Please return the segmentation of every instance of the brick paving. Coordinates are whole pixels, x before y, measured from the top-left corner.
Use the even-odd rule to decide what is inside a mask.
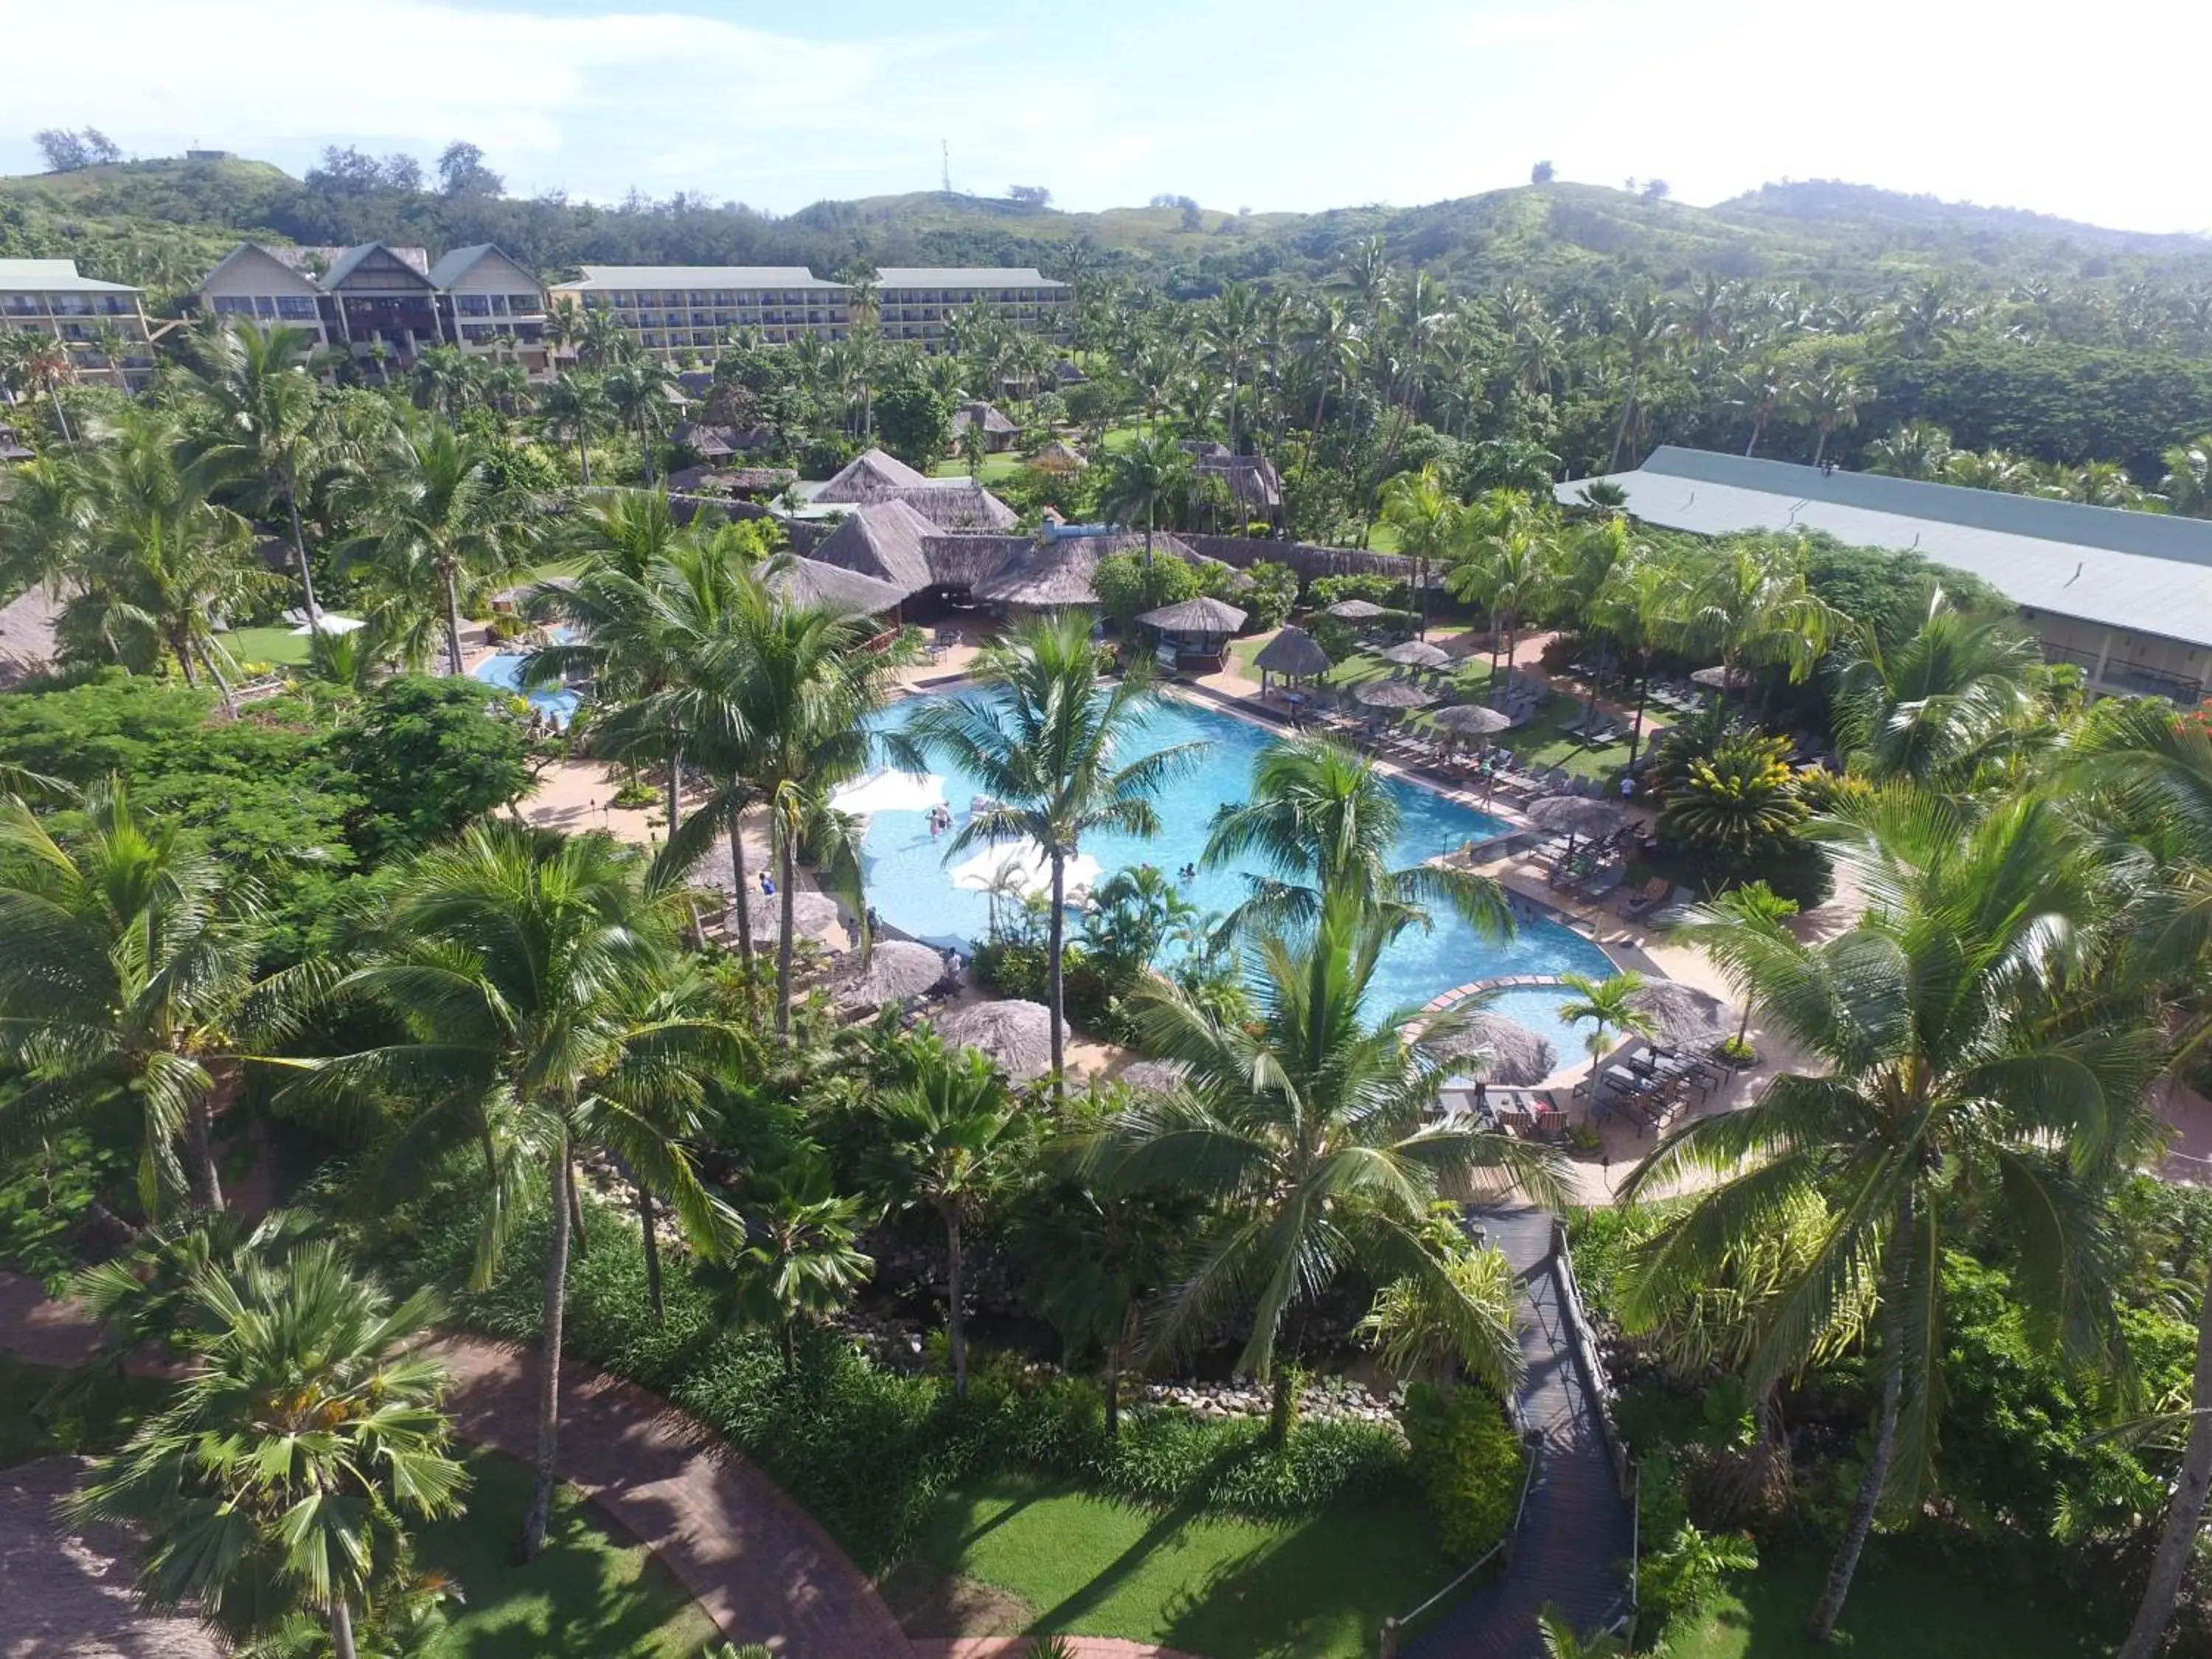
[[[727,1449],[708,1430],[648,1392],[571,1363],[563,1366],[562,1477],[589,1495],[655,1553],[732,1641],[770,1643],[781,1659],[892,1659],[915,1652],[872,1586],[814,1521],[757,1468]],[[447,1403],[460,1437],[528,1461],[535,1453],[536,1352],[456,1334],[432,1345],[452,1376]],[[0,1273],[0,1347],[27,1362],[59,1366],[78,1363],[93,1350],[97,1332],[82,1312],[47,1298],[37,1280]]]

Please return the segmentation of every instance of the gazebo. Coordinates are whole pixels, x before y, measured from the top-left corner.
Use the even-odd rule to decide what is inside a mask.
[[[1263,694],[1269,687],[1271,676],[1280,676],[1289,680],[1318,678],[1334,666],[1329,657],[1312,635],[1302,628],[1285,624],[1256,654],[1253,662],[1261,672]]]
[[[1328,607],[1325,614],[1341,621],[1358,626],[1371,623],[1388,617],[1390,613],[1387,608],[1365,599],[1352,599],[1340,601]]]
[[[1248,612],[1218,599],[1201,596],[1141,614],[1137,621],[1159,632],[1162,665],[1200,665],[1210,672],[1221,667],[1229,641],[1243,626]]]

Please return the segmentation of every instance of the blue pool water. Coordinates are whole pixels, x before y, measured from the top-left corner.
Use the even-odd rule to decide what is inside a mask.
[[[473,671],[473,678],[512,694],[526,696],[529,702],[564,729],[573,720],[580,699],[576,692],[563,689],[522,692],[520,670],[526,657],[518,653],[501,653],[487,659]]]
[[[1485,1006],[1487,1010],[1542,1035],[1553,1043],[1560,1066],[1571,1066],[1587,1060],[1585,1040],[1590,1026],[1571,1027],[1559,1018],[1558,1007],[1572,999],[1574,993],[1562,987],[1522,988],[1501,989]],[[1591,971],[1579,965],[1565,969],[1537,971]],[[1609,1040],[1616,1045],[1621,1041],[1617,1032]],[[1610,976],[1610,968],[1598,970],[1601,975]]]
[[[1157,750],[1193,741],[1207,745],[1199,765],[1170,785],[1156,800],[1162,833],[1148,840],[1108,833],[1087,838],[1081,850],[1099,862],[1101,879],[1124,867],[1146,862],[1169,874],[1200,860],[1217,807],[1248,799],[1251,763],[1272,738],[1259,726],[1196,705],[1168,699],[1150,714],[1144,731],[1146,747]],[[1449,912],[1438,915],[1431,931],[1407,930],[1385,953],[1369,999],[1372,1013],[1418,1003],[1473,980],[1510,974],[1613,973],[1611,964],[1595,945],[1554,922],[1526,921],[1509,944],[1492,944]],[[871,816],[864,846],[865,878],[870,899],[884,921],[929,943],[966,948],[986,932],[989,904],[982,891],[955,887],[945,868],[951,836],[933,840],[923,811],[879,811]],[[1391,780],[1402,816],[1399,860],[1408,865],[1503,831],[1503,822],[1423,788]],[[1248,890],[1237,870],[1203,870],[1182,890],[1202,911],[1227,912],[1242,901]],[[938,764],[946,802],[962,822],[981,785],[971,777]],[[926,700],[910,697],[876,718],[878,731],[901,728]],[[1556,1019],[1546,1012],[1537,1026],[1565,1052]]]

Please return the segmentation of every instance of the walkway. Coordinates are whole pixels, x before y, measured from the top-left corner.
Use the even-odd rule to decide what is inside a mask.
[[[647,1545],[733,1642],[771,1642],[781,1659],[836,1659],[912,1654],[912,1648],[872,1585],[812,1519],[759,1470],[656,1395],[570,1362],[564,1368],[560,1472]],[[432,1345],[452,1376],[447,1401],[459,1437],[527,1461],[535,1455],[536,1353],[467,1336],[447,1336]],[[79,1363],[93,1351],[97,1333],[86,1316],[47,1298],[36,1280],[0,1272],[0,1348],[27,1362],[61,1367]]]
[[[1541,1433],[1541,1459],[1510,1565],[1502,1577],[1439,1613],[1428,1629],[1414,1632],[1404,1650],[1417,1659],[1540,1659],[1543,1649],[1535,1619],[1544,1604],[1555,1604],[1583,1635],[1610,1624],[1626,1611],[1625,1565],[1633,1547],[1632,1513],[1620,1490],[1598,1421],[1596,1403],[1566,1340],[1559,1281],[1549,1255],[1553,1218],[1534,1208],[1486,1207],[1474,1212],[1474,1221],[1507,1255],[1523,1285],[1524,1303],[1521,1346],[1526,1370],[1516,1398],[1524,1422]]]

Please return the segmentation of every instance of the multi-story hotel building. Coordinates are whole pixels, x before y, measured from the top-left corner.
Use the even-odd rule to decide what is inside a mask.
[[[1034,268],[928,268],[886,267],[879,270],[875,284],[881,331],[885,338],[917,340],[933,350],[954,318],[974,307],[1024,330],[1057,340],[1066,337],[1073,293],[1068,285],[1045,277]]]
[[[553,286],[552,301],[572,300],[585,309],[606,309],[646,349],[672,357],[688,351],[709,362],[732,329],[752,331],[766,343],[784,343],[810,333],[831,341],[847,337],[853,325],[854,289],[823,279],[804,267],[586,266],[579,280]],[[952,318],[974,305],[1050,338],[1064,337],[1072,290],[1030,269],[925,268],[885,268],[872,285],[878,326],[885,339],[911,340],[935,350]]]
[[[552,301],[572,300],[586,310],[605,309],[645,349],[666,355],[691,351],[708,362],[732,328],[756,331],[764,342],[784,343],[811,332],[832,340],[845,338],[849,328],[849,292],[844,286],[819,279],[805,267],[585,266],[578,281],[554,285]]]
[[[283,324],[300,329],[320,346],[340,348],[364,359],[380,356],[386,369],[405,368],[428,347],[443,343],[482,355],[512,355],[534,374],[548,366],[544,344],[544,298],[535,277],[491,244],[455,249],[432,265],[422,249],[368,244],[343,248],[270,248],[249,242],[233,251],[204,277],[197,293],[204,309],[215,314],[251,319],[264,329]]]
[[[144,388],[154,368],[150,333],[139,289],[81,276],[73,259],[0,258],[0,331],[42,333],[63,343],[79,382],[117,386],[133,392]]]

